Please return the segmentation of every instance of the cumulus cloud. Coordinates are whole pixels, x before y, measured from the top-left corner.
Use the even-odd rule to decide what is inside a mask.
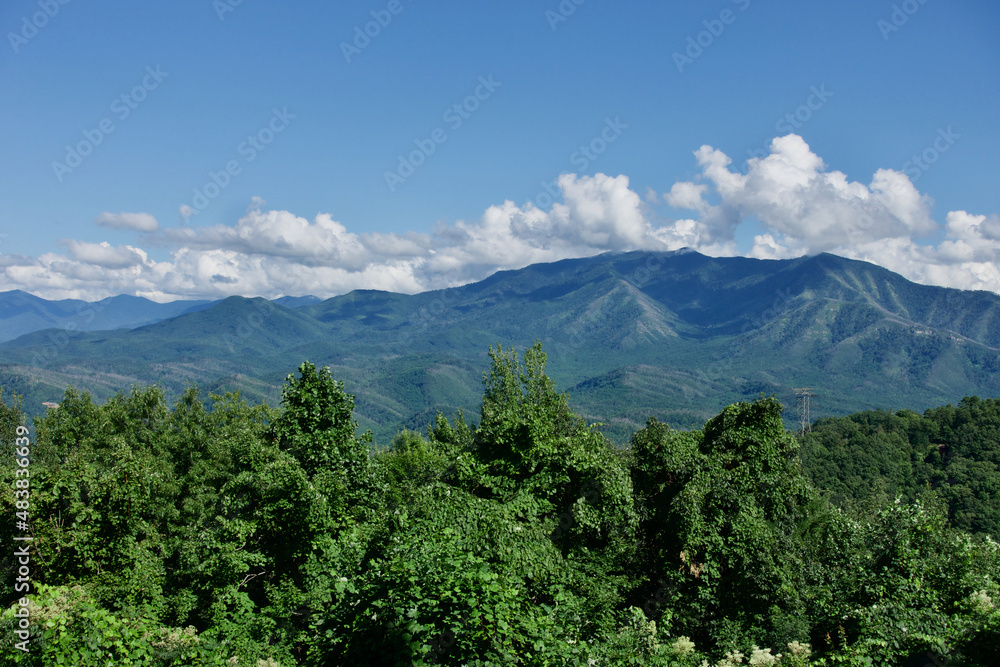
[[[109,243],[105,242],[98,244],[74,241],[70,240],[66,244],[72,257],[82,263],[109,269],[118,269],[137,265],[142,263],[145,259],[145,254],[142,250],[128,246],[112,247]]]
[[[1000,293],[1000,278],[996,266],[1000,240],[1000,220],[997,216],[973,215],[961,210],[947,213],[945,226],[931,218],[932,198],[919,192],[905,172],[891,169],[878,169],[867,184],[849,179],[843,172],[829,170],[800,136],[792,134],[772,140],[769,155],[748,159],[745,174],[730,167],[732,160],[719,150],[704,145],[693,154],[701,170],[698,182],[675,183],[665,198],[671,206],[698,212],[698,221],[718,239],[732,238],[737,226],[751,216],[766,228],[766,233],[755,236],[748,257],[779,259],[826,252],[877,263],[918,282],[968,289],[986,289]],[[923,240],[942,232],[946,238],[934,247]]]
[[[159,230],[159,224],[155,217],[147,213],[126,213],[126,212],[115,214],[108,212],[102,212],[95,221],[100,226],[116,229],[126,229],[150,233]]]
[[[532,263],[592,255],[610,250],[677,249],[697,240],[697,222],[689,220],[654,226],[647,217],[645,202],[630,188],[628,177],[565,175],[557,179],[563,199],[546,211],[529,202],[521,206],[509,201],[489,207],[479,220],[440,224],[430,233],[381,234],[352,232],[329,214],[321,214],[310,220],[286,211],[264,209],[264,202],[256,197],[244,215],[233,224],[202,227],[181,226],[159,230],[152,240],[171,249],[169,261],[157,262],[137,247],[65,241],[69,255],[47,254],[2,272],[3,282],[53,298],[97,298],[125,292],[160,300],[175,298],[213,298],[233,294],[273,296],[309,293],[327,297],[363,287],[409,293],[467,283],[484,278],[500,269],[520,268]]]
[[[703,212],[708,208],[704,198],[705,192],[709,189],[707,185],[688,182],[678,182],[673,185],[670,191],[666,194],[665,199],[669,205],[678,208],[697,210]]]
[[[1000,218],[952,210],[941,225],[931,217],[932,200],[915,187],[905,172],[878,169],[865,184],[827,167],[800,136],[792,134],[772,140],[769,155],[749,159],[741,170],[721,150],[705,145],[693,153],[699,173],[693,180],[675,183],[661,195],[650,189],[642,197],[631,188],[628,176],[564,174],[556,181],[563,197],[546,209],[507,201],[488,207],[478,220],[440,223],[428,233],[357,233],[325,212],[310,220],[288,211],[268,210],[264,201],[255,197],[243,215],[233,223],[202,227],[186,225],[162,229],[149,214],[101,214],[98,225],[147,232],[151,241],[168,249],[169,259],[155,262],[142,248],[66,240],[66,254],[48,253],[37,258],[0,255],[0,289],[20,288],[50,298],[101,298],[123,292],[162,301],[179,298],[219,298],[233,294],[269,296],[313,294],[326,297],[362,288],[411,293],[469,283],[504,269],[609,251],[694,249],[712,256],[739,254],[735,231],[749,219],[763,227],[743,255],[776,260],[825,251],[877,263],[918,282],[1000,292]],[[671,219],[656,208],[664,205],[691,215]],[[943,239],[933,246],[925,239],[937,233]]]
[[[746,174],[730,169],[731,159],[720,151],[704,145],[694,153],[705,183],[676,183],[666,199],[672,206],[699,211],[718,236],[732,236],[737,225],[752,215],[782,239],[781,246],[799,248],[811,252],[825,252],[878,238],[921,237],[933,233],[939,227],[930,217],[930,199],[920,194],[904,173],[891,170],[879,170],[868,185],[850,180],[840,171],[827,171],[821,158],[813,153],[801,137],[793,134],[773,139],[769,156],[748,160]],[[711,206],[705,198],[713,191],[722,202]]]
[[[348,232],[344,226],[324,213],[311,222],[285,211],[264,211],[252,208],[234,226],[220,225],[197,229],[188,227],[164,230],[164,236],[169,242],[197,249],[211,249],[222,248],[244,254],[303,259],[308,258],[320,259],[354,268],[362,267],[367,258],[364,247],[358,240],[357,235]]]
[[[787,259],[797,257],[804,254],[802,247],[789,247],[776,241],[772,234],[755,235],[753,244],[748,254],[749,257],[760,259]]]

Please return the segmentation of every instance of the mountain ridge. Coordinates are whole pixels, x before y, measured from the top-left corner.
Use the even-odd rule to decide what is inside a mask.
[[[788,404],[794,401],[793,386],[822,386],[813,412],[824,417],[877,407],[920,409],[960,400],[965,394],[1000,394],[1000,295],[914,284],[879,266],[827,254],[784,260],[708,257],[692,251],[668,253],[638,251],[559,261],[499,272],[477,283],[411,295],[365,289],[313,303],[290,301],[294,308],[260,298],[230,297],[200,309],[133,329],[101,332],[44,330],[0,344],[0,382],[30,396],[32,401],[57,400],[68,383],[105,398],[127,381],[160,384],[172,395],[183,389],[182,379],[216,392],[240,388],[249,399],[277,402],[282,379],[306,359],[330,367],[356,396],[360,422],[384,441],[399,427],[423,428],[437,410],[477,412],[487,348],[498,343],[523,348],[541,339],[550,360],[549,372],[586,418],[610,424],[608,433],[620,442],[649,416],[665,417],[679,427],[695,425],[727,403],[773,392]]]

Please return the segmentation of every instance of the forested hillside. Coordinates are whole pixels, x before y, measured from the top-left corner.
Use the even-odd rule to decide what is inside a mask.
[[[237,395],[214,396],[208,410],[194,386],[170,406],[159,388],[139,388],[98,405],[87,394],[68,389],[60,405],[30,425],[31,651],[17,651],[13,555],[3,551],[5,611],[0,619],[3,665],[169,665],[704,665],[995,665],[1000,645],[1000,547],[988,536],[997,496],[978,492],[979,469],[996,458],[994,433],[995,402],[971,400],[924,415],[864,415],[819,424],[803,447],[783,426],[781,405],[773,397],[732,404],[695,431],[678,431],[651,418],[623,450],[611,446],[595,427],[575,415],[546,372],[546,355],[538,344],[519,356],[513,349],[491,348],[479,415],[438,416],[425,432],[401,431],[388,447],[357,431],[353,398],[328,370],[306,362],[285,381],[280,409],[249,405]],[[1,539],[12,545],[17,505],[14,467],[3,470]],[[6,461],[11,461],[16,427],[25,419],[9,394],[0,419]],[[863,450],[886,466],[869,465],[850,453]],[[821,459],[843,463],[824,476]]]
[[[949,405],[928,410],[922,415],[906,410],[893,413],[881,411],[859,413],[845,417],[819,420],[803,440],[802,457],[808,475],[816,486],[830,491],[832,501],[839,505],[863,503],[871,499],[882,501],[898,496],[912,501],[930,489],[947,503],[950,522],[962,530],[1000,537],[1000,400],[967,397],[956,406]]]

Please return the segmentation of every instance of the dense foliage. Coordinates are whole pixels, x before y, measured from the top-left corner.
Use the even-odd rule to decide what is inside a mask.
[[[928,410],[922,415],[906,410],[893,413],[878,411],[820,420],[804,438],[802,456],[808,475],[816,486],[827,490],[836,504],[856,503],[872,498],[890,499],[898,495],[912,501],[929,489],[946,502],[950,521],[954,526],[971,533],[987,533],[1000,538],[1000,400],[967,397],[956,406],[949,405]]]
[[[358,434],[353,398],[329,371],[307,362],[286,379],[281,409],[248,405],[237,395],[213,396],[208,409],[193,386],[171,407],[159,388],[138,388],[100,405],[73,389],[31,429],[32,632],[28,654],[13,649],[17,593],[4,586],[0,663],[23,665],[567,665],[859,665],[995,665],[1000,643],[1000,546],[990,537],[997,515],[995,401],[968,400],[924,415],[876,413],[820,423],[802,443],[784,430],[781,404],[771,397],[729,406],[698,430],[681,432],[651,418],[624,450],[611,447],[597,428],[576,416],[546,373],[546,355],[538,344],[519,355],[512,349],[492,348],[478,424],[438,415],[425,434],[403,430],[387,448],[372,448],[370,434]],[[0,468],[0,540],[12,545],[15,509],[13,468]],[[0,404],[0,429],[6,461],[12,460],[13,431],[24,419],[16,400]],[[14,561],[8,548],[0,557],[6,582],[13,581]]]

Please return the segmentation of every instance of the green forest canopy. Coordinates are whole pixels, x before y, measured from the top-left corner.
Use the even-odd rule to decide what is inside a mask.
[[[13,650],[17,593],[6,593],[0,624],[3,664],[34,665],[459,665],[814,665],[995,664],[1000,638],[1000,549],[997,544],[1000,402],[973,398],[925,413],[867,413],[819,422],[801,442],[785,430],[775,398],[731,405],[696,431],[681,432],[651,418],[622,451],[612,448],[596,428],[577,417],[545,372],[546,356],[538,343],[519,356],[513,349],[491,348],[479,423],[439,415],[424,434],[404,430],[385,448],[372,448],[369,434],[358,435],[351,394],[324,369],[307,362],[285,381],[280,409],[248,405],[236,394],[215,396],[207,409],[193,386],[171,408],[157,387],[136,388],[101,405],[70,388],[59,406],[34,422],[31,462],[32,652]],[[12,465],[2,467],[2,541],[13,545],[15,502]],[[25,419],[15,399],[0,408],[0,434],[10,462],[14,428]],[[9,549],[0,556],[8,581],[13,581],[14,563]]]

